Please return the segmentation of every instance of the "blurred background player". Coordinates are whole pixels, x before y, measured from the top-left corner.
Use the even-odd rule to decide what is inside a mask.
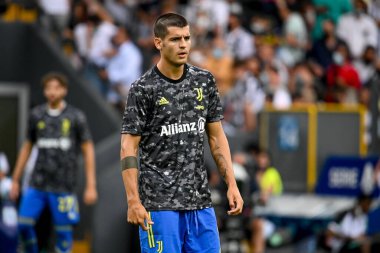
[[[84,115],[81,111],[66,103],[64,99],[68,90],[68,82],[65,76],[58,73],[50,73],[42,78],[43,91],[48,103],[35,107],[30,114],[27,138],[18,157],[12,179],[12,185],[10,196],[14,200],[18,197],[20,188],[19,184],[25,165],[34,144],[38,149],[38,154],[30,183],[30,187],[22,196],[19,212],[19,231],[27,253],[38,253],[36,234],[34,228],[35,223],[46,205],[51,211],[56,234],[56,252],[71,252],[73,237],[72,226],[79,221],[79,213],[77,200],[74,194],[77,175],[77,157],[80,148],[83,154],[86,172],[86,186],[84,194],[84,204],[94,204],[97,199],[95,172],[94,149],[89,129]]]

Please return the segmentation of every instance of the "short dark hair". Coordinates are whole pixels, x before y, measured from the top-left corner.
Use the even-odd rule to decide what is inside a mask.
[[[42,85],[44,89],[46,85],[49,81],[53,80],[57,80],[63,88],[68,88],[68,81],[65,75],[62,74],[57,72],[50,72],[43,76],[42,81]]]
[[[356,198],[357,203],[360,203],[365,201],[369,201],[371,202],[373,200],[372,193],[365,193],[361,191],[360,191]]]
[[[167,14],[160,15],[156,20],[154,24],[154,36],[163,39],[168,33],[167,27],[178,27],[182,28],[188,26],[188,23],[186,19],[182,16],[178,14],[174,13],[165,13]]]

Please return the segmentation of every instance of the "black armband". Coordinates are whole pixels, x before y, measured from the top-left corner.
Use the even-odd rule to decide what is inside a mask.
[[[124,158],[120,161],[121,169],[121,171],[123,171],[127,169],[136,168],[138,169],[138,164],[137,157],[133,156],[128,156]]]

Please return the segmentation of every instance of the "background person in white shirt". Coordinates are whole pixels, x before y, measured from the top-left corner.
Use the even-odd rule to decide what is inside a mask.
[[[368,213],[370,209],[372,202],[371,196],[363,194],[360,194],[357,199],[355,206],[351,209],[342,213],[337,219],[329,224],[326,235],[326,245],[330,248],[332,253],[370,253],[370,242],[366,235],[368,224]]]
[[[107,100],[118,108],[122,109],[126,100],[130,86],[135,80],[139,78],[142,72],[143,57],[139,49],[131,39],[127,29],[123,26],[119,26],[116,33],[111,40],[114,47],[114,51],[113,55],[109,60],[109,62],[103,73],[103,78],[109,79],[108,80],[110,88],[107,94]]]
[[[378,30],[375,22],[373,18],[367,14],[367,7],[366,3],[362,0],[354,0],[354,12],[343,15],[340,19],[338,23],[337,30],[337,37],[347,43],[353,56],[355,59],[361,56],[366,46],[370,45],[377,48],[378,38]]]

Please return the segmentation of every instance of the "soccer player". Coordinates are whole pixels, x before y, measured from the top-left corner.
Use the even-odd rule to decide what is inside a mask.
[[[169,13],[159,16],[154,25],[154,45],[160,52],[160,59],[157,65],[132,84],[128,97],[123,118],[121,135],[121,167],[128,203],[128,222],[140,225],[140,243],[142,252],[178,253],[193,252],[220,253],[220,243],[215,214],[211,201],[204,161],[204,142],[207,134],[211,152],[221,174],[228,187],[227,194],[230,208],[228,215],[239,215],[244,205],[234,176],[228,143],[221,125],[222,109],[214,78],[210,72],[187,64],[191,41],[189,25],[185,18],[175,13]]]
[[[27,139],[23,145],[17,160],[12,179],[11,198],[16,199],[19,194],[19,182],[24,170],[25,164],[31,152],[32,146],[36,145],[38,149],[38,154],[33,172],[31,177],[30,186],[22,196],[19,211],[19,231],[27,253],[39,253],[34,225],[45,206],[49,207],[52,215],[56,236],[56,252],[71,252],[73,238],[72,225],[76,224],[79,220],[78,204],[74,191],[77,175],[77,155],[81,149],[83,154],[86,172],[86,186],[84,194],[84,204],[94,204],[97,199],[95,172],[94,149],[90,133],[85,116],[81,111],[66,103],[64,99],[68,90],[68,83],[65,77],[58,73],[49,73],[42,79],[43,91],[48,103],[36,107],[31,111],[28,128]]]

